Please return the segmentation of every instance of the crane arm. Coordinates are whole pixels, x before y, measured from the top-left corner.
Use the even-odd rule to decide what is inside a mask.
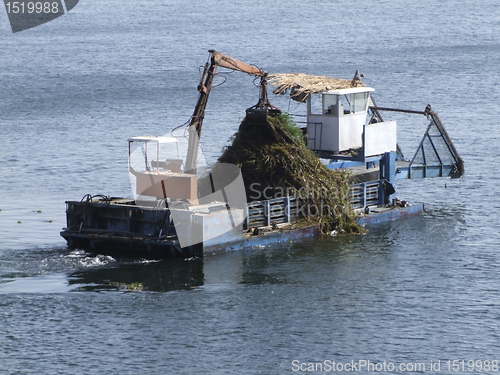
[[[232,58],[217,51],[213,50],[209,50],[209,60],[205,65],[198,89],[200,94],[192,116],[188,130],[189,134],[188,149],[185,168],[184,169],[185,173],[196,173],[196,168],[198,153],[199,141],[206,107],[208,99],[212,86],[217,67],[223,67],[229,69],[235,70],[261,77],[266,77],[267,73],[256,67]]]
[[[258,76],[263,76],[267,74],[266,72],[259,68],[240,61],[232,58],[219,52],[214,50],[208,51],[212,54],[212,58],[215,64],[221,67],[240,71],[245,73],[252,74]]]

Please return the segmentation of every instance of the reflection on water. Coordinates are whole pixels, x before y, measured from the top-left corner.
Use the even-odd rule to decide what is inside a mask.
[[[69,285],[79,285],[74,291],[93,291],[114,290],[137,291],[147,291],[164,292],[178,290],[189,290],[203,285],[204,281],[203,264],[201,260],[197,259],[186,261],[162,261],[158,262],[144,261],[140,263],[122,264],[112,268],[100,268],[77,271],[69,275]]]

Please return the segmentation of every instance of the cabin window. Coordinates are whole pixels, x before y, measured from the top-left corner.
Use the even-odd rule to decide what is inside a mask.
[[[311,94],[310,97],[310,114],[315,115],[321,115],[323,114],[322,107],[323,109],[322,102],[322,95],[315,94]]]
[[[323,97],[323,114],[337,114],[336,108],[338,95],[332,95],[324,94]]]
[[[152,172],[168,170],[179,173],[182,162],[179,152],[179,142],[176,140],[166,142],[161,140],[159,142],[154,140],[147,141],[141,140],[142,141],[129,141],[129,166],[138,172],[143,172],[150,171]]]
[[[338,110],[338,105],[340,102],[340,108],[339,110],[341,115],[347,115],[357,113],[362,113],[366,112],[369,95],[368,91],[359,93],[346,94],[341,96],[332,94],[312,94],[308,103],[308,113],[315,115],[336,114]]]
[[[368,94],[369,93],[365,92],[364,93],[360,93],[354,94],[354,112],[356,113],[361,112],[365,112],[366,110],[366,106],[368,98]]]
[[[345,113],[351,113],[349,114],[364,112],[366,111],[366,107],[369,93],[367,92],[362,92],[364,93],[346,94],[345,96],[346,102],[347,100],[349,110],[347,111],[346,109]]]

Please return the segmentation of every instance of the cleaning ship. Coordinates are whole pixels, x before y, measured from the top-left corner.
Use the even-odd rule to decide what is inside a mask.
[[[214,77],[218,67],[247,73],[260,79],[260,98],[256,105],[246,110],[246,118],[258,122],[282,114],[279,109],[270,104],[267,93],[268,84],[276,85],[275,94],[290,93],[290,98],[304,104],[306,114],[296,118],[297,125],[302,126],[304,144],[324,166],[333,171],[349,171],[348,210],[354,214],[356,222],[361,226],[422,214],[423,203],[410,204],[395,197],[396,180],[438,177],[458,178],[464,174],[464,164],[437,114],[429,105],[422,111],[404,110],[377,106],[373,98],[374,89],[361,83],[362,76],[357,71],[352,81],[300,74],[268,74],[260,68],[237,60],[211,49],[198,88],[199,96],[194,112],[187,125],[188,139],[171,136],[141,136],[128,138],[129,170],[135,198],[120,198],[86,194],[80,201],[66,201],[67,227],[60,232],[70,246],[103,252],[134,253],[149,257],[176,258],[198,257],[255,246],[292,241],[321,235],[321,220],[311,220],[310,200],[298,190],[283,186],[279,195],[260,195],[250,199],[248,179],[242,175],[239,166],[229,163],[218,163],[209,167],[204,161],[200,146],[203,119]],[[397,121],[384,121],[381,112],[396,111],[425,116],[429,123],[413,158],[406,160],[397,143]]]

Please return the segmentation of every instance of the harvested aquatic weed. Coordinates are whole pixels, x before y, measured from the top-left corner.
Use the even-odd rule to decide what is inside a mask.
[[[240,166],[246,190],[248,202],[287,196],[298,196],[305,205],[301,215],[309,218],[314,217],[321,218],[320,223],[324,233],[334,230],[343,231],[349,233],[358,233],[364,230],[357,224],[350,203],[350,178],[349,173],[345,171],[328,169],[313,152],[306,147],[302,131],[290,118],[288,114],[283,114],[278,116],[264,118],[246,117],[241,123],[237,133],[232,138],[232,144],[226,147],[218,161],[222,163],[231,163]]]

